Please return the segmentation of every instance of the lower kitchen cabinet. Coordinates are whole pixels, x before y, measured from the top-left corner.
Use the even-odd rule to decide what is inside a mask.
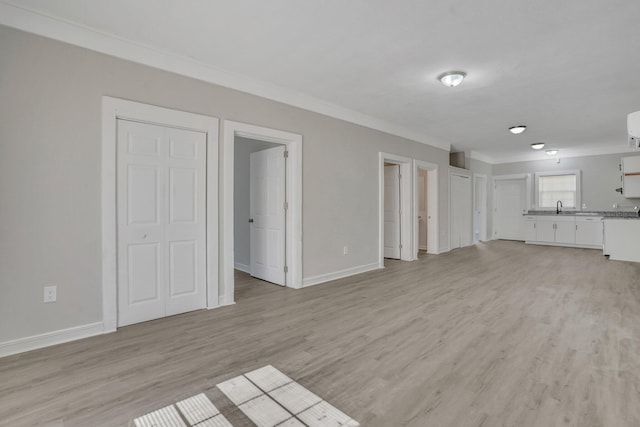
[[[547,245],[577,247],[593,248],[602,249],[603,235],[603,222],[601,217],[568,216],[529,215],[525,217],[525,222],[527,226],[526,243]]]

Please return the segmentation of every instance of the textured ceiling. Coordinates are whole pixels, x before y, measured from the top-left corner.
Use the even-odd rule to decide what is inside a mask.
[[[256,0],[252,1],[170,0],[14,0],[9,3],[196,61],[245,77],[307,95],[389,122],[422,135],[430,135],[450,142],[455,149],[473,150],[498,162],[534,155],[528,144],[542,141],[566,154],[627,149],[626,115],[640,108],[640,0],[578,0],[556,1],[509,0],[392,1],[384,0]],[[445,88],[435,78],[439,73],[456,68],[468,72],[467,80],[457,88]],[[530,127],[523,135],[512,136],[506,128],[522,122]]]

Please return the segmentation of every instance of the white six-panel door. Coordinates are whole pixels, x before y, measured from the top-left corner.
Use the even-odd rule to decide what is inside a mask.
[[[283,286],[286,284],[285,263],[285,227],[286,223],[285,198],[286,185],[285,180],[285,146],[280,146],[273,148],[251,153],[250,158],[250,228],[250,268],[252,276]]]
[[[206,307],[206,204],[206,135],[202,133],[118,119],[117,157],[118,299],[118,325],[122,326]]]
[[[389,258],[400,259],[401,255],[401,251],[400,246],[401,242],[400,215],[400,165],[386,165],[384,168],[384,257]]]

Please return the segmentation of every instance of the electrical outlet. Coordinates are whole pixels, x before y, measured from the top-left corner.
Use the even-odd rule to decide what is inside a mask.
[[[343,250],[343,254],[346,255],[349,253],[349,249],[348,246],[344,246]]]
[[[56,302],[57,298],[57,286],[45,286],[44,289],[44,303],[47,303]]]

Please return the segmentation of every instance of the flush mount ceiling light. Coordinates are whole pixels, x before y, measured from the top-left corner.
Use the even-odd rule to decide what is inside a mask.
[[[527,128],[526,125],[517,125],[509,128],[509,131],[513,134],[519,134],[523,133],[526,129]]]
[[[546,154],[550,156],[556,155],[558,152],[558,150],[556,149],[548,149],[547,151],[546,149]]]
[[[539,143],[535,143],[531,144],[531,148],[535,150],[539,150],[543,148],[545,145],[545,143],[541,142],[537,142]]]
[[[442,81],[442,84],[448,87],[455,87],[462,83],[462,82],[466,76],[466,73],[461,71],[450,71],[442,74],[438,76],[438,80]]]

